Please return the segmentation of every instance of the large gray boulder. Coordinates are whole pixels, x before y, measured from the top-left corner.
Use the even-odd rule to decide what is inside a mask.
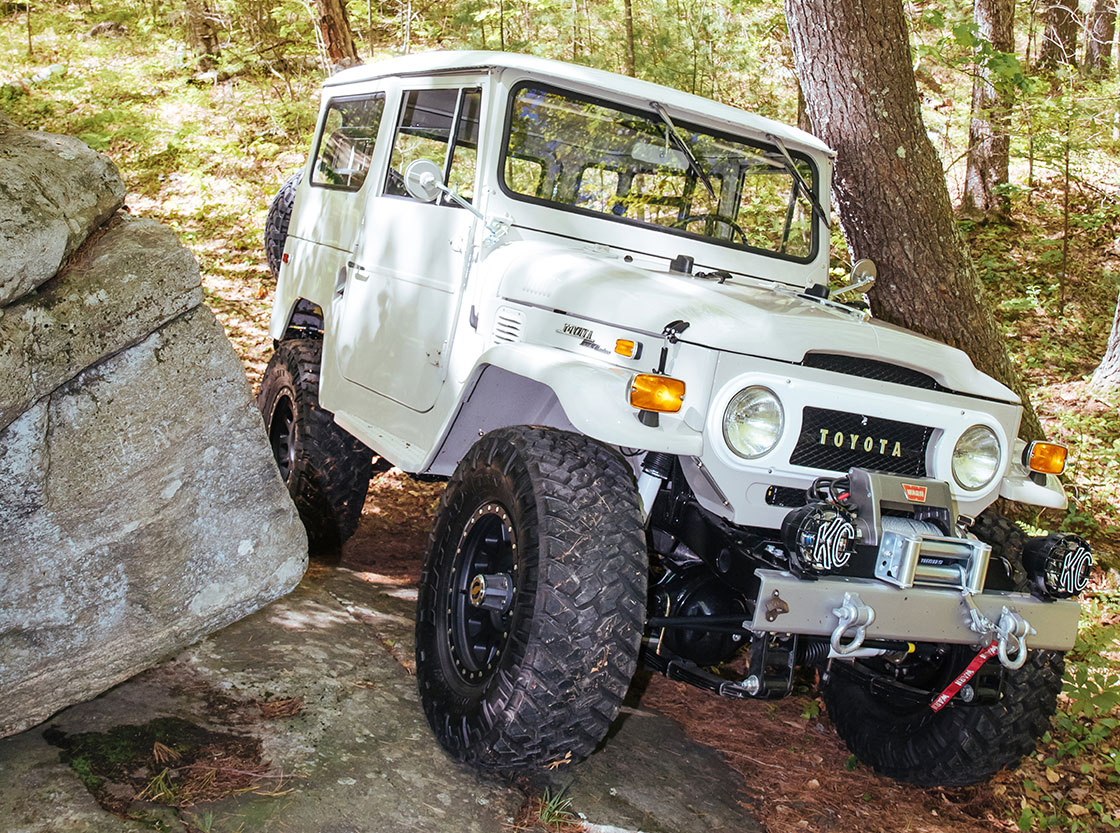
[[[0,312],[0,737],[34,725],[66,705],[95,695],[293,589],[306,569],[307,538],[275,465],[239,359],[212,313],[202,304],[197,265],[171,232],[152,222],[120,214],[90,236],[60,273]],[[0,184],[0,218],[19,213]]]
[[[123,203],[125,189],[115,166],[109,158],[94,151],[76,138],[20,129],[7,119],[0,119],[0,253],[0,307],[30,291],[54,275],[64,259],[76,250],[91,232],[113,215]]]
[[[40,288],[38,292],[7,307],[0,318],[0,430],[33,404],[85,368],[121,349],[137,343],[165,323],[202,303],[199,270],[191,253],[179,244],[174,232],[153,221],[120,214],[96,233],[55,279]]]

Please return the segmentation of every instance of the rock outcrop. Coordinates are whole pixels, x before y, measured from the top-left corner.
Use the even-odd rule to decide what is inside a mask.
[[[77,249],[90,233],[115,213],[122,206],[125,190],[116,168],[110,160],[73,137],[22,130],[5,119],[0,121],[0,254],[0,307],[30,291],[54,275],[65,258]]]
[[[203,305],[197,265],[172,232],[151,221],[117,213],[123,190],[112,162],[72,139],[22,131],[0,121],[0,305],[0,657],[0,736],[32,726],[66,705],[95,695],[192,642],[248,614],[293,588],[306,568],[306,536],[278,474],[239,359],[212,313]]]

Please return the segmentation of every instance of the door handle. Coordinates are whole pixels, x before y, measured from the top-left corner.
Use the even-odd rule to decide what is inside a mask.
[[[347,267],[355,271],[355,277],[365,280],[371,274],[369,270],[352,261],[347,261]]]

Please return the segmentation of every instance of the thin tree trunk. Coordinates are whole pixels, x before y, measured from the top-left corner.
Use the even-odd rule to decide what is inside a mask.
[[[998,189],[1008,183],[1010,138],[1010,103],[1006,94],[997,89],[990,68],[977,62],[973,81],[971,117],[966,175],[961,207],[967,215],[992,216],[1006,220],[1010,210],[1009,196]],[[990,42],[995,50],[1006,53],[1013,51],[1014,0],[974,0],[974,18],[980,37]]]
[[[1045,67],[1055,67],[1061,64],[1076,66],[1076,47],[1079,28],[1077,18],[1078,0],[1049,0],[1043,15],[1045,27],[1039,52],[1039,65]]]
[[[349,21],[344,0],[314,0],[318,13],[317,26],[320,32],[330,62],[336,66],[350,66],[362,63],[357,50]]]
[[[626,53],[625,57],[626,63],[626,74],[632,77],[636,76],[635,44],[633,18],[633,0],[624,0],[624,18],[626,34]]]
[[[1103,74],[1109,69],[1117,15],[1117,0],[1095,0],[1086,29],[1085,69],[1090,73]]]
[[[833,189],[847,243],[854,258],[872,257],[879,266],[880,279],[868,297],[874,312],[880,319],[907,327],[964,350],[977,367],[1017,391],[1024,404],[1023,435],[1038,438],[1042,432],[1023,383],[1005,351],[1003,337],[984,298],[982,286],[955,221],[942,167],[922,123],[902,0],[784,0],[797,72],[816,133],[838,152]]]
[[[198,67],[205,72],[216,67],[216,60],[221,54],[219,32],[213,18],[213,13],[206,0],[187,0],[184,9],[184,20],[188,44],[197,58]]]
[[[1120,298],[1118,298],[1118,304],[1109,340],[1102,360],[1093,375],[1091,383],[1092,387],[1101,388],[1113,388],[1120,387]]]

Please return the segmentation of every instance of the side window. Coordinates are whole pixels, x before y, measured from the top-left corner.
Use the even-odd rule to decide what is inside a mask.
[[[511,188],[519,193],[539,197],[543,196],[544,174],[544,164],[538,160],[506,154],[506,180]]]
[[[437,89],[407,91],[404,96],[384,194],[409,197],[404,185],[403,175],[409,164],[419,158],[435,162],[444,173],[445,180],[459,195],[468,200],[473,197],[475,170],[478,148],[479,118],[481,95],[479,90]]]
[[[619,172],[600,167],[589,167],[582,171],[574,204],[602,212],[610,211],[618,204],[617,195],[619,188]]]
[[[474,182],[477,159],[481,102],[481,90],[464,90],[459,103],[459,112],[455,143],[452,152],[447,179],[449,186],[465,199],[473,202],[474,192]]]
[[[311,177],[311,185],[351,191],[359,191],[368,174],[386,98],[382,92],[375,95],[332,100],[329,104]]]

